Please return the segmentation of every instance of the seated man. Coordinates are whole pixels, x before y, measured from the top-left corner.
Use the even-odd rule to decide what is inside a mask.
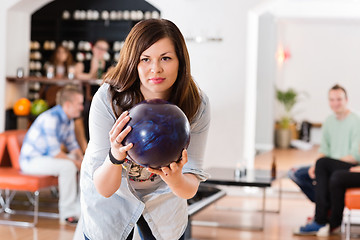
[[[316,163],[316,184],[315,191],[316,193],[315,206],[316,204],[314,221],[298,229],[295,233],[302,235],[316,234],[317,236],[326,237],[334,233],[340,233],[340,228],[343,218],[344,202],[346,189],[351,188],[360,188],[360,170],[359,166],[355,166],[355,164],[328,158],[321,158]]]
[[[347,106],[348,101],[347,94],[344,88],[338,85],[336,85],[329,90],[329,104],[334,114],[330,115],[323,124],[321,145],[319,150],[321,154],[319,161],[321,160],[323,166],[332,164],[334,160],[344,162],[349,169],[360,161],[359,149],[360,139],[360,118],[354,113],[349,110]],[[323,189],[319,186],[315,187],[316,183],[318,180],[315,175],[315,166],[309,166],[309,167],[301,168],[295,172],[290,171],[290,178],[294,180],[306,194],[310,200],[317,203],[319,198],[318,194],[320,191],[323,196],[323,191],[327,191],[328,186]],[[316,225],[316,221],[314,221],[295,231],[296,234],[305,234],[303,235],[316,234],[322,225]]]
[[[77,190],[77,173],[80,168],[83,158],[83,154],[76,140],[74,130],[74,123],[73,119],[79,117],[83,109],[83,94],[77,87],[71,86],[66,86],[57,93],[57,105],[39,115],[33,123],[27,133],[23,142],[20,155],[20,166],[23,173],[30,174],[49,175],[58,176],[59,186],[59,211],[61,224],[76,224],[78,220],[78,216],[80,211]],[[67,152],[62,151],[62,145],[66,146]]]

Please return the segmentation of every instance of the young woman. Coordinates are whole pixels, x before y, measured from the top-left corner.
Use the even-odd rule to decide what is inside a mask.
[[[57,78],[68,78],[68,73],[71,67],[72,69],[74,64],[72,55],[70,51],[65,47],[59,44],[51,56],[49,61],[44,64],[45,76],[47,71],[52,72],[55,82]],[[41,98],[46,99],[47,103],[51,107],[56,105],[56,94],[62,87],[60,86],[51,84],[51,85],[44,84],[39,92]]]
[[[45,64],[45,70],[50,67],[53,68],[55,78],[68,78],[68,75],[70,68],[74,68],[74,64],[73,58],[71,52],[65,47],[61,45],[59,45],[55,50],[51,57],[49,62]],[[74,73],[74,69],[72,70]]]
[[[92,102],[90,113],[90,139],[81,170],[82,214],[85,239],[132,239],[135,225],[138,227],[140,236],[144,239],[161,239],[172,240],[182,239],[187,223],[187,199],[193,197],[197,191],[200,181],[206,181],[207,175],[202,169],[203,158],[210,120],[210,109],[208,98],[197,86],[191,76],[189,56],[183,36],[175,24],[167,20],[158,20],[153,19],[142,21],[135,25],[129,34],[120,53],[120,58],[116,67],[109,73],[105,77],[104,83],[95,95]],[[129,119],[127,110],[143,100],[157,98],[166,100],[179,106],[187,116],[191,126],[191,140],[188,149],[182,152],[182,159],[158,170],[142,167],[126,159],[128,150],[132,148],[132,142],[124,147],[121,143],[125,136],[131,131],[130,127],[124,128]]]

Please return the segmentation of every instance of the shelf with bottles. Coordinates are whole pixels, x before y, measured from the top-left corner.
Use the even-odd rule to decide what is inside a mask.
[[[56,47],[60,44],[68,48],[73,56],[74,61],[79,62],[86,60],[92,59],[92,43],[99,39],[103,39],[108,41],[110,47],[108,52],[104,58],[112,63],[118,61],[120,50],[127,35],[133,26],[140,20],[153,18],[160,19],[160,12],[151,8],[144,8],[136,10],[128,10],[124,9],[120,10],[104,10],[110,6],[104,3],[105,8],[100,10],[88,9],[59,10],[59,14],[52,14],[57,18],[51,18],[42,16],[32,17],[31,40],[29,66],[31,76],[45,76],[44,66],[50,59],[52,54]]]
[[[91,60],[92,56],[92,50],[91,52],[92,47],[92,43],[91,43],[87,41],[79,41],[77,45],[77,49],[71,51],[76,61],[81,62],[85,60]],[[118,60],[120,51],[124,44],[124,41],[114,41],[112,42],[108,42],[109,44],[109,49],[105,54],[104,59],[107,61],[113,62],[117,62]],[[66,40],[65,42],[63,41],[62,45],[66,47]]]
[[[37,76],[39,77],[43,75],[43,67],[46,60],[48,60],[56,47],[56,45],[55,41],[51,40],[48,40],[44,41],[31,41],[30,44],[29,65],[29,75],[32,76]]]
[[[139,21],[145,19],[156,18],[156,19],[160,18],[160,13],[157,11],[153,11],[131,10],[102,10],[86,9],[88,10],[82,9],[78,9],[73,11],[65,10],[62,13],[62,20],[89,21],[128,21],[130,20],[135,21]]]
[[[62,39],[71,39],[75,41],[87,40],[94,41],[99,38],[103,38],[109,41],[115,41],[121,39],[125,39],[128,33],[135,24],[141,20],[153,18],[158,19],[160,18],[160,11],[126,10],[97,10],[89,9],[87,10],[74,10],[72,11],[64,10],[62,14],[62,18],[58,20],[58,26],[59,30],[58,37]]]
[[[91,51],[93,43],[86,41],[82,40],[77,42],[72,40],[64,40],[57,44],[52,40],[47,40],[45,41],[31,41],[30,46],[30,59],[29,64],[30,76],[35,76],[39,77],[41,76],[45,76],[44,66],[46,62],[50,61],[51,56],[56,48],[59,44],[69,49],[72,55],[75,62],[81,62],[87,60],[91,60],[92,56],[92,51]],[[114,41],[109,43],[109,49],[107,53],[105,53],[105,60],[112,62],[117,62],[119,57],[119,53],[125,41]]]

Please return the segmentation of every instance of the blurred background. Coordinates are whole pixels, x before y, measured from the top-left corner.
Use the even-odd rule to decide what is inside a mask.
[[[58,0],[3,0],[0,14],[0,132],[8,126],[18,128],[18,121],[6,110],[11,110],[15,102],[22,97],[35,100],[38,87],[34,82],[20,81],[15,80],[22,72],[25,77],[46,77],[44,66],[57,45],[63,45],[68,47],[76,62],[83,61],[91,57],[91,47],[95,40],[102,38],[108,40],[109,48],[106,58],[115,63],[123,41],[133,25],[142,19],[153,18],[166,18],[177,24],[186,39],[191,58],[192,74],[197,83],[207,94],[211,100],[212,120],[206,153],[205,167],[217,166],[221,158],[221,165],[232,167],[244,165],[252,169],[255,153],[268,151],[276,147],[275,130],[279,121],[284,114],[284,110],[276,97],[276,90],[286,91],[292,88],[296,93],[296,102],[289,113],[292,125],[292,138],[297,140],[302,123],[306,121],[312,124],[311,135],[306,141],[316,145],[319,141],[321,124],[330,112],[327,100],[327,90],[336,83],[344,86],[348,91],[350,107],[357,112],[360,97],[357,93],[360,84],[359,78],[360,38],[360,3],[356,1],[317,0],[307,1],[285,0],[274,1],[266,0],[225,0],[221,1],[207,0],[179,0],[175,2],[163,0],[80,1]]]

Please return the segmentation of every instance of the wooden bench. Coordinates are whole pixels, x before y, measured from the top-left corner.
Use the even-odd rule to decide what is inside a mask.
[[[57,177],[44,175],[31,175],[23,174],[20,169],[19,159],[21,146],[27,130],[11,130],[0,133],[0,165],[3,158],[5,149],[7,149],[10,158],[11,166],[9,167],[0,167],[0,202],[2,207],[0,212],[11,214],[29,214],[34,215],[33,222],[5,220],[0,220],[0,224],[28,227],[32,227],[36,225],[38,221],[39,211],[39,198],[40,190],[52,187],[56,187],[58,185],[58,181]],[[21,191],[30,192],[29,200],[34,206],[34,210],[30,212],[28,211],[16,211],[11,209],[10,205],[15,195],[16,191]],[[57,213],[41,213],[42,216],[59,218]],[[1,154],[2,148],[4,148],[2,156]]]

